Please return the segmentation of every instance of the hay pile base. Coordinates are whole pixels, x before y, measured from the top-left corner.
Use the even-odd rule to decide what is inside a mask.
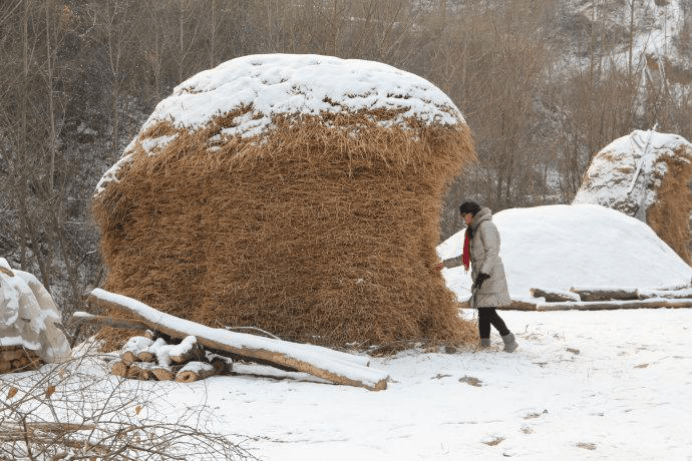
[[[0,348],[0,373],[17,372],[37,369],[44,363],[35,352],[24,348],[20,346],[5,346]]]
[[[152,129],[157,136],[176,134],[176,138],[155,156],[146,156],[143,149],[95,201],[93,213],[102,231],[102,254],[110,270],[105,289],[132,297],[171,314],[214,327],[255,326],[287,340],[333,346],[359,348],[412,341],[454,344],[477,341],[476,326],[459,318],[455,298],[436,269],[441,201],[447,184],[474,155],[468,127],[417,126],[411,121],[416,136],[398,127],[384,128],[375,122],[373,113],[323,118],[304,117],[299,121],[275,120],[276,130],[261,140],[222,137],[220,132],[234,117],[218,117],[207,128],[192,133],[163,123]],[[106,338],[123,340],[112,331],[103,331]]]

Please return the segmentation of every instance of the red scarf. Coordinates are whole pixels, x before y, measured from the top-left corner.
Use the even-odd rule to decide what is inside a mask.
[[[470,263],[470,247],[469,226],[465,232],[465,236],[464,240],[463,249],[462,261],[466,271],[470,270],[469,269]]]

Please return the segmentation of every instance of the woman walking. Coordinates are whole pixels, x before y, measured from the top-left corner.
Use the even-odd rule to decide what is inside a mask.
[[[438,269],[455,267],[462,264],[467,272],[471,262],[472,272],[472,296],[470,300],[470,307],[478,309],[479,315],[478,323],[480,338],[480,348],[486,348],[491,345],[490,336],[491,324],[498,331],[504,342],[504,351],[513,352],[518,346],[514,335],[507,327],[505,323],[496,311],[497,307],[511,304],[503,263],[499,255],[500,247],[500,235],[492,219],[491,210],[469,200],[460,205],[460,212],[467,226],[462,255],[448,259],[438,264]]]

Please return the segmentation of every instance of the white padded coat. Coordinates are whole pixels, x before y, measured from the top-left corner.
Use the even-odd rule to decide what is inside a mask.
[[[508,290],[504,266],[499,254],[501,241],[499,232],[492,220],[492,214],[490,209],[483,207],[474,217],[470,225],[473,236],[470,242],[470,259],[472,270],[472,281],[476,280],[477,276],[482,273],[488,274],[490,278],[484,281],[480,289],[473,289],[469,305],[474,308],[497,307],[509,305],[511,301]],[[453,258],[447,259],[442,263],[448,268],[462,265],[461,255]]]

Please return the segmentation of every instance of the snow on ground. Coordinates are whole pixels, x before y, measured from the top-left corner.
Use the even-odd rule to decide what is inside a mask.
[[[283,380],[246,375],[213,378],[189,385],[168,384],[168,407],[155,410],[171,415],[182,412],[185,406],[209,406],[217,419],[214,430],[260,437],[245,446],[258,458],[273,460],[403,460],[422,459],[445,460],[482,460],[511,458],[521,460],[691,460],[691,310],[652,310],[581,312],[503,312],[506,322],[517,333],[521,348],[512,354],[502,353],[502,340],[495,335],[493,351],[466,351],[450,354],[409,350],[391,358],[376,358],[371,366],[388,371],[393,380],[385,391],[371,392],[364,389],[315,383],[311,378]]]

